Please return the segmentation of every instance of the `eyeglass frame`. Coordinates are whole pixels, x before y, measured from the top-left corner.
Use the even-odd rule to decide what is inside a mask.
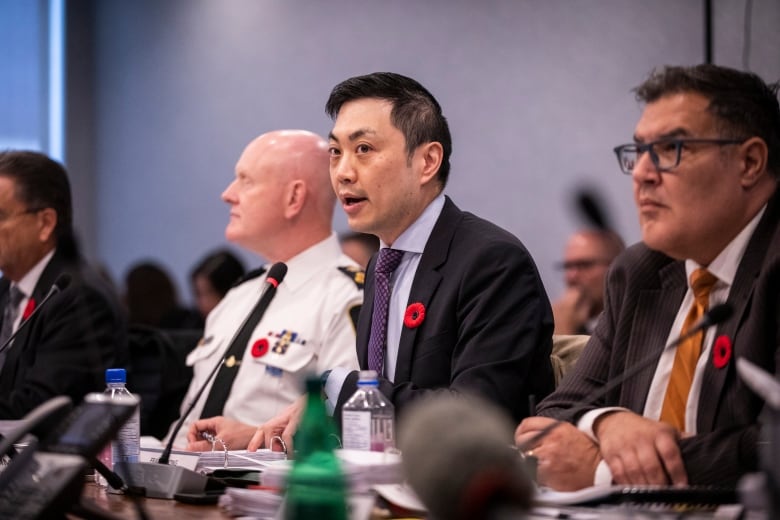
[[[616,146],[613,150],[617,158],[621,172],[627,175],[633,175],[634,167],[629,171],[624,166],[621,156],[627,148],[635,148],[636,158],[637,162],[643,153],[649,152],[651,160],[657,171],[660,172],[670,171],[679,166],[681,159],[681,154],[683,146],[690,143],[695,144],[710,144],[720,146],[742,144],[750,138],[736,139],[708,138],[663,138],[647,143],[630,143]],[[676,158],[673,165],[662,168],[659,164],[660,160],[653,147],[661,143],[668,144],[673,144],[676,149]]]
[[[588,258],[586,259],[572,260],[559,262],[554,266],[559,270],[566,271],[573,270],[582,271],[591,269],[598,266],[607,266],[612,262],[604,258]]]

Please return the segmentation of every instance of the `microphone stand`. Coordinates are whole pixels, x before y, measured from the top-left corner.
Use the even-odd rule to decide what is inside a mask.
[[[524,453],[532,448],[553,430],[563,423],[573,420],[579,413],[585,410],[630,378],[638,374],[658,360],[659,355],[654,352],[646,356],[619,376],[607,382],[604,386],[597,388],[586,397],[583,402],[570,410],[568,419],[555,421],[544,428],[518,447],[519,453]],[[673,348],[692,336],[714,325],[721,323],[730,317],[733,310],[730,304],[724,303],[715,306],[707,312],[697,325],[665,346],[663,351]]]
[[[208,480],[206,476],[179,466],[170,464],[170,455],[177,435],[189,415],[214,377],[225,362],[224,355],[214,367],[203,384],[179,419],[162,454],[156,463],[144,462],[120,464],[116,469],[120,476],[129,475],[133,482],[143,483],[146,497],[173,499],[176,494],[199,494],[204,492]],[[257,304],[266,303],[261,312],[264,313],[274,294],[277,287],[287,273],[287,266],[280,262],[271,266],[267,274],[265,287]],[[228,345],[227,351],[249,323],[254,312],[249,313],[235,333]]]
[[[739,487],[743,502],[748,509],[763,509],[766,513],[766,518],[780,518],[780,381],[776,380],[774,376],[741,356],[736,363],[738,374],[745,384],[765,401],[766,407],[762,430],[763,442],[759,442],[760,452],[760,465],[762,472],[745,475],[739,482]]]

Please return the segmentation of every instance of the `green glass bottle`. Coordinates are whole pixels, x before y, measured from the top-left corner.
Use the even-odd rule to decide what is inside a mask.
[[[332,419],[327,413],[321,397],[321,382],[319,378],[313,377],[306,380],[307,402],[294,439],[296,458],[287,482],[285,520],[307,520],[316,518],[322,520],[344,520],[348,519],[347,508],[347,485],[340,463],[334,452],[336,430]]]

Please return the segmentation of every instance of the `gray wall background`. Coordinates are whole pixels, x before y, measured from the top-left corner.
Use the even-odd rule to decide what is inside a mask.
[[[439,100],[450,123],[454,141],[453,168],[447,192],[460,207],[493,221],[520,237],[533,255],[552,299],[562,291],[561,273],[554,269],[568,235],[582,224],[572,200],[574,190],[585,185],[601,193],[617,229],[629,243],[639,239],[629,177],[620,174],[611,147],[629,141],[641,110],[630,92],[656,65],[700,63],[704,57],[703,0],[407,0],[358,2],[350,0],[68,0],[68,166],[75,183],[76,219],[86,252],[120,280],[131,263],[143,258],[158,258],[176,277],[184,300],[190,299],[186,277],[191,266],[205,251],[222,244],[228,209],[218,196],[233,177],[233,167],[244,146],[259,133],[278,128],[305,128],[326,135],[332,126],[322,107],[332,86],[347,77],[386,69],[418,78]],[[774,82],[780,77],[780,1],[753,0],[748,68]],[[743,68],[745,0],[714,0],[714,63]],[[347,230],[341,209],[336,210],[335,229]],[[258,265],[261,259],[243,254],[249,265]]]

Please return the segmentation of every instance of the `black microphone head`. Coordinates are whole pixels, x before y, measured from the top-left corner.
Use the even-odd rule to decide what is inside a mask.
[[[282,262],[277,262],[271,266],[268,272],[266,279],[270,283],[274,283],[269,281],[274,279],[275,283],[274,286],[278,286],[283,280],[286,275],[288,268],[286,264]]]
[[[588,223],[598,229],[605,230],[610,228],[609,219],[604,208],[604,204],[600,200],[596,193],[590,190],[584,189],[580,189],[576,195],[577,205],[581,211]]]
[[[499,510],[527,511],[530,507],[534,488],[517,451],[512,448],[514,425],[504,412],[485,400],[459,395],[441,394],[414,404],[399,418],[399,446],[403,454],[402,465],[409,484],[429,510],[432,518],[452,520],[494,517]]]
[[[53,286],[57,287],[57,290],[61,291],[67,288],[70,284],[72,280],[72,276],[67,273],[63,273],[58,276],[53,285]]]
[[[727,302],[722,303],[714,306],[706,313],[705,318],[707,321],[707,327],[717,325],[727,320],[733,313],[733,306]]]

